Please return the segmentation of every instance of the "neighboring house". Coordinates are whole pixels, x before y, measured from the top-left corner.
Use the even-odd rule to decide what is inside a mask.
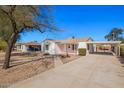
[[[75,38],[73,37],[68,39],[62,40],[56,40],[48,39],[44,40],[41,44],[41,51],[45,53],[54,54],[68,54],[66,53],[71,54],[78,54],[78,49],[80,48],[84,48],[88,49],[89,46],[87,46],[87,42],[89,42],[93,41],[93,39],[89,37],[90,38]]]
[[[15,45],[15,49],[18,51],[23,52],[36,51],[40,51],[41,49],[41,44],[40,44],[36,42],[29,42],[25,43],[18,43]]]

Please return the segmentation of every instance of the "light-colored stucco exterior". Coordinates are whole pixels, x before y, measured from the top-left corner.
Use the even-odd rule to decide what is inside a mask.
[[[121,41],[100,41],[96,42],[98,41],[94,41],[91,39],[87,39],[87,41],[82,39],[82,41],[77,39],[76,40],[72,40],[75,42],[71,42],[73,41],[71,40],[67,42],[68,41],[49,40],[44,40],[41,44],[41,49],[42,49],[41,51],[45,53],[54,54],[66,54],[64,53],[68,54],[66,53],[71,54],[76,54],[77,56],[78,52],[78,49],[81,48],[85,48],[87,52],[87,54],[90,53],[98,52],[97,50],[97,46],[100,45],[104,47],[111,47],[109,48],[111,52],[112,51],[115,55],[120,56],[120,45]],[[47,45],[47,50],[46,48]]]
[[[41,45],[39,43],[35,42],[28,42],[26,43],[17,43],[15,46],[17,51],[19,52],[23,52],[36,51],[40,51]]]
[[[72,40],[74,39],[71,40],[71,39],[67,41],[66,40],[60,41],[55,42],[55,40],[44,40],[41,44],[41,51],[46,53],[53,54],[66,54],[64,53],[72,54],[76,54],[77,56],[78,52],[78,49],[81,48],[86,48],[87,50],[87,42],[89,42],[93,40],[91,39],[87,38],[89,39],[82,39],[82,42],[81,40],[79,41],[78,39],[74,40],[76,39]]]
[[[54,42],[50,41],[49,42],[45,42],[41,43],[41,51],[46,53],[53,54],[62,54],[62,52],[58,45]],[[48,48],[47,50],[45,46],[48,46]]]
[[[27,52],[28,51],[28,47],[25,45],[16,45],[16,50],[18,51]]]

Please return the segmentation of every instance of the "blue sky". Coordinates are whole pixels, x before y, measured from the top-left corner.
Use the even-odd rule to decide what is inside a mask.
[[[105,40],[104,37],[112,28],[116,28],[115,27],[124,29],[124,6],[63,6],[57,5],[59,6],[53,6],[53,14],[55,21],[57,27],[65,31],[61,32],[56,32],[50,33],[52,32],[47,32],[43,34],[41,34],[38,32],[33,32],[27,33],[23,35],[22,36],[21,42],[36,41],[40,42],[45,39],[47,38],[54,39],[65,39],[74,36],[77,38],[90,37],[92,37],[94,40],[99,41]]]

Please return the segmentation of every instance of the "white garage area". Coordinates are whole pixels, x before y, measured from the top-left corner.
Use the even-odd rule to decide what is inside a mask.
[[[117,56],[120,56],[120,45],[121,41],[95,41],[93,42],[87,42],[87,49],[89,53],[93,53],[98,52],[98,46],[110,47],[109,48],[109,50],[114,54]],[[107,49],[104,49],[104,52],[107,52],[105,50]]]

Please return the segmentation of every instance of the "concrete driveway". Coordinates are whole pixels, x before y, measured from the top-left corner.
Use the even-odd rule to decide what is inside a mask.
[[[90,54],[90,55],[83,57],[80,58],[76,60],[66,64],[64,64],[53,69],[45,72],[33,77],[23,81],[17,83],[11,86],[12,87],[31,87],[40,88],[38,87],[44,88],[42,87],[49,88],[74,88],[80,88],[86,87],[84,88],[91,87],[91,88],[98,87],[104,88],[115,87],[124,87],[124,68],[122,64],[120,64],[120,63],[116,57],[111,55],[102,55]]]

